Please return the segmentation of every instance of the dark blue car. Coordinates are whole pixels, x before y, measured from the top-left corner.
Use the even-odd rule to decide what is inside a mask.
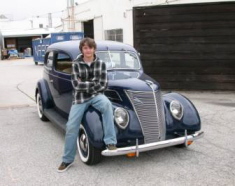
[[[187,146],[197,139],[203,136],[203,132],[200,132],[201,126],[200,118],[198,112],[192,102],[182,95],[175,93],[169,93],[162,95],[160,85],[153,79],[144,73],[138,53],[132,46],[117,42],[107,41],[97,41],[97,47],[96,54],[101,60],[105,61],[108,71],[108,89],[104,92],[113,104],[115,127],[118,142],[117,145],[118,149],[114,151],[104,150],[105,146],[103,139],[102,118],[100,113],[95,108],[91,107],[85,113],[81,124],[77,142],[79,154],[82,161],[87,164],[94,164],[99,162],[102,156],[131,155],[135,154],[137,157],[140,152],[147,151],[176,145]],[[71,79],[72,61],[80,54],[79,47],[79,41],[69,41],[53,44],[49,46],[45,55],[43,78],[38,81],[35,92],[38,114],[41,120],[45,121],[49,120],[54,123],[65,129],[73,97],[73,89]]]

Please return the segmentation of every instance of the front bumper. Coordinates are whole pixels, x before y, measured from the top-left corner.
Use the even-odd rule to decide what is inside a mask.
[[[188,141],[193,141],[203,137],[204,136],[204,132],[202,131],[189,135],[188,136],[186,131],[185,136],[172,139],[168,140],[161,141],[147,144],[138,145],[138,139],[136,145],[136,146],[125,147],[121,148],[117,148],[117,150],[109,150],[107,149],[102,151],[102,155],[105,156],[112,156],[125,155],[131,153],[136,153],[136,156],[138,156],[139,152],[143,152],[158,149],[173,146],[183,144],[188,144]]]

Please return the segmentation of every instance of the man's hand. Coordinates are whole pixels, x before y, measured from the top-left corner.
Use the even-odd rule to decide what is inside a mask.
[[[81,82],[81,79],[79,78],[76,80],[79,82]]]

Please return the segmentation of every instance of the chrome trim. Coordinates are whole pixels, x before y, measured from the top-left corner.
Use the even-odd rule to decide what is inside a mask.
[[[85,134],[83,134],[80,136],[79,143],[80,143],[81,148],[83,151],[87,151],[87,143],[89,143],[87,142],[86,135]],[[87,143],[86,143],[87,142]]]
[[[156,113],[158,120],[159,118],[158,110],[159,110],[157,103],[156,95],[154,89],[152,85],[153,85],[153,82],[149,80],[146,80],[147,85],[149,85],[153,92],[153,95],[156,109]],[[160,127],[158,122],[159,134],[159,138],[161,138],[161,132]]]
[[[188,143],[188,139],[187,135],[188,137],[187,130],[185,130],[185,142],[184,143],[187,148],[188,144],[187,141]]]
[[[139,146],[138,137],[136,140],[136,157],[139,157]]]
[[[176,138],[162,141],[146,144],[140,145],[136,144],[138,145],[134,146],[120,148],[117,148],[117,150],[109,150],[107,149],[102,151],[102,155],[105,156],[112,156],[125,155],[129,153],[135,153],[148,151],[163,148],[178,145],[183,144],[188,141],[194,141],[203,137],[204,136],[204,132],[202,131],[198,131],[200,132],[195,132],[195,133],[190,135]]]
[[[40,96],[40,95],[41,94],[37,93],[36,101],[37,105],[37,109],[39,117],[40,119],[42,116],[42,110],[43,112],[42,102]]]
[[[141,91],[125,90],[125,92],[130,101],[135,112],[141,127],[144,138],[144,142],[146,143],[150,143],[162,140],[166,139],[165,138],[165,120],[163,103],[161,98],[161,94],[160,90],[155,91],[153,90],[145,91]],[[143,103],[144,104],[137,103],[139,102],[134,102],[134,98],[135,96],[140,99]]]
[[[138,114],[137,113],[136,109],[133,104],[132,100],[128,94],[127,92],[128,90],[123,91],[125,92],[127,96],[130,101],[133,108],[135,112],[137,117],[140,124],[141,129],[143,133],[143,136],[145,136],[145,134],[143,128],[141,124],[141,121]]]

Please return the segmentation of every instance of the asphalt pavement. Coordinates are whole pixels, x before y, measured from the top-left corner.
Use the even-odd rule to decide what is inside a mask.
[[[61,157],[63,152],[64,138],[64,133],[56,127],[50,122],[43,122],[38,118],[34,98],[34,92],[37,80],[42,77],[43,67],[42,65],[35,66],[31,57],[25,59],[0,61],[0,168],[0,186],[55,185],[72,185],[76,186],[85,185],[107,185],[118,186],[123,185],[134,186],[139,185],[178,186],[231,185],[235,185],[235,117],[235,92],[187,91],[180,91],[180,93],[188,97],[195,105],[199,111],[202,122],[202,129],[205,133],[205,137],[195,142],[187,149],[174,147],[166,148],[143,153],[137,158],[128,158],[124,156],[114,157],[104,157],[102,161],[98,165],[92,166],[88,166],[82,163],[77,155],[76,160],[72,167],[66,172],[58,174],[56,170],[61,162]]]

